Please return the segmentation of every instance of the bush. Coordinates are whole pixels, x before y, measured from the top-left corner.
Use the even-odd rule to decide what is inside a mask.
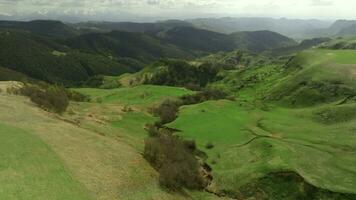
[[[160,118],[160,122],[158,124],[159,126],[165,124],[169,123],[173,121],[177,118],[177,114],[179,109],[180,104],[178,101],[174,100],[167,99],[157,107],[152,109],[152,111],[153,115]]]
[[[166,59],[160,61],[153,64],[157,70],[153,72],[152,77],[146,77],[144,82],[148,84],[163,85],[185,87],[194,90],[199,90],[204,87],[209,83],[217,80],[220,69],[213,65],[206,63],[196,66],[192,65],[187,62],[179,60]]]
[[[90,101],[90,97],[81,93],[77,92],[76,91],[67,89],[66,91],[65,89],[66,93],[66,94],[70,100],[78,102],[86,102]]]
[[[213,149],[214,148],[214,144],[210,142],[208,142],[205,146],[206,149]]]
[[[153,137],[150,137],[145,140],[145,145],[144,156],[160,174],[159,179],[161,185],[171,190],[181,190],[182,188],[195,189],[203,189],[208,186],[211,180],[210,169],[209,167],[205,167],[196,157],[196,149],[194,141],[184,141],[170,133],[170,131],[166,129],[155,129],[151,129]]]
[[[69,99],[68,97],[65,89],[57,86],[49,86],[45,88],[42,88],[38,86],[25,84],[24,86],[17,91],[17,93],[26,96],[30,97],[31,101],[35,103],[40,107],[48,111],[59,113],[63,113],[67,108],[69,104]]]
[[[182,100],[182,104],[185,105],[190,105],[205,102],[203,101],[214,100],[225,99],[229,98],[228,95],[228,94],[221,90],[208,88],[200,92],[196,93],[192,95],[186,95],[180,98]]]

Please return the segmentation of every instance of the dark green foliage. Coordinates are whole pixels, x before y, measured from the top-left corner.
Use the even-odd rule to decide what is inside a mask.
[[[20,72],[32,78],[45,81],[51,83],[61,84],[70,86],[74,85],[78,85],[86,80],[91,76],[99,74],[110,75],[119,75],[123,73],[135,71],[141,67],[134,61],[126,59],[113,59],[104,56],[84,53],[72,50],[54,41],[29,33],[9,31],[0,31],[0,46],[2,47],[0,50],[0,65],[15,71]],[[133,68],[130,66],[136,66]]]
[[[0,68],[0,81],[26,81],[30,78],[24,74],[21,73],[16,71],[1,67]]]
[[[157,125],[160,126],[169,123],[173,121],[177,118],[177,114],[181,103],[179,102],[180,101],[167,99],[163,102],[157,107],[152,109],[152,113],[156,116],[160,118],[160,120]]]
[[[283,92],[279,91],[278,94],[274,92],[270,94],[269,99],[274,100],[281,100],[285,104],[291,106],[312,106],[317,104],[330,102],[344,98],[350,96],[356,95],[355,91],[348,87],[344,85],[339,83],[327,82],[319,82],[309,81],[307,82],[303,81],[301,82],[297,82],[290,85],[286,85]]]
[[[213,149],[215,147],[213,143],[209,142],[205,145],[206,150],[207,149]]]
[[[160,121],[155,124],[159,127],[160,127],[165,124],[172,122],[177,118],[177,114],[179,110],[179,107],[185,105],[190,105],[204,102],[205,101],[212,100],[216,100],[228,98],[228,94],[220,90],[212,89],[207,88],[200,92],[194,93],[196,94],[182,96],[181,98],[173,100],[172,99],[168,99],[164,101],[158,106],[151,109],[151,113],[155,116],[160,118]]]
[[[67,45],[73,48],[79,49],[86,52],[95,53],[107,56],[119,57],[135,59],[145,63],[156,60],[162,57],[180,58],[189,57],[189,54],[171,45],[164,45],[157,39],[150,36],[146,34],[140,33],[135,33],[114,31],[109,33],[95,33],[87,34],[72,38],[68,39],[66,42]]]
[[[184,61],[178,60],[162,60],[152,65],[156,68],[154,70],[153,75],[148,78],[145,81],[146,84],[164,85],[173,86],[180,86],[186,87],[192,89],[198,89],[206,86],[210,82],[217,81],[219,69],[211,64],[203,64],[196,66],[190,64]]]
[[[82,86],[85,87],[94,88],[98,88],[103,84],[104,80],[104,76],[100,75],[98,75],[90,77],[85,83],[84,82]]]
[[[149,134],[155,137],[150,137],[145,140],[145,145],[144,156],[160,174],[159,179],[160,184],[170,190],[179,191],[183,188],[194,189],[203,189],[210,183],[211,179],[206,177],[205,175],[210,172],[208,168],[207,169],[203,168],[199,161],[197,160],[195,143],[191,141],[184,141],[173,135],[169,130],[163,129],[150,130],[157,132]]]
[[[317,188],[308,183],[299,175],[293,172],[279,172],[277,173],[272,173],[262,178],[257,179],[235,191],[224,191],[231,197],[239,199],[246,199],[253,198],[261,200],[313,200],[319,199],[342,200],[352,200],[356,199],[356,195],[348,194],[337,193]]]
[[[48,111],[54,112],[57,113],[63,113],[67,108],[69,104],[69,99],[65,90],[66,89],[56,86],[49,86],[45,88],[40,87],[35,85],[30,85],[26,84],[21,88],[19,89],[18,93],[22,95],[30,97],[31,101],[35,103],[40,107]]]
[[[201,103],[210,100],[229,99],[230,99],[230,98],[227,93],[221,90],[212,88],[205,88],[204,90],[191,95],[186,95],[181,97],[180,99],[182,103],[182,105],[189,105]],[[233,99],[231,97],[232,101]]]
[[[90,101],[90,97],[78,92],[74,91],[75,90],[65,89],[65,92],[67,96],[70,99],[68,100],[79,102],[86,102]]]

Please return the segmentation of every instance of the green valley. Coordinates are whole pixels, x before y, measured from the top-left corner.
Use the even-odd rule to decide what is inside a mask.
[[[0,21],[0,123],[0,199],[19,200],[45,199],[102,200],[224,200],[356,200],[356,59],[355,38],[352,34],[354,22],[337,21],[333,24],[321,21],[303,20],[249,18],[239,19],[231,18],[211,19],[207,18],[139,23],[133,22],[95,22],[66,23],[49,20],[21,21]],[[292,29],[292,22],[298,24]]]

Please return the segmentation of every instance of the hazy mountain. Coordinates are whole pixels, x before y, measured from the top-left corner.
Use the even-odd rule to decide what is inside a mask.
[[[74,36],[79,34],[79,32],[75,29],[59,21],[45,20],[36,20],[34,21],[25,22],[21,21],[0,21],[0,29],[1,29],[24,30],[39,34],[41,35],[54,37],[59,38],[66,38]]]
[[[169,20],[165,21],[161,21],[154,23],[147,23],[125,22],[83,22],[71,25],[73,26],[80,30],[90,32],[90,31],[103,32],[108,32],[116,30],[117,31],[138,32],[154,32],[166,29],[175,27],[188,26],[193,26],[190,23],[178,20]]]
[[[161,44],[161,41],[149,35],[142,33],[134,33],[122,31],[113,31],[109,33],[94,33],[86,34],[68,39],[66,42],[67,45],[73,48],[82,50],[103,55],[118,57],[126,57],[136,59],[145,62],[153,61],[162,57],[185,58],[190,56],[188,52],[185,52],[178,48],[172,45]]]
[[[169,29],[156,33],[155,36],[164,42],[173,44],[179,47],[188,51],[196,51],[207,52],[211,53],[221,51],[233,51],[236,47],[232,38],[228,35],[214,32],[195,28],[191,27],[177,27]]]
[[[313,30],[327,28],[333,23],[328,21],[314,20],[286,19],[284,18],[279,19],[269,18],[202,18],[200,19],[191,19],[186,21],[191,23],[196,27],[200,28],[219,32],[224,33],[230,33],[242,31],[252,31],[267,30],[277,32],[290,37],[299,38],[303,38],[309,32]]]
[[[277,33],[269,31],[255,31],[253,32],[237,32],[230,35],[234,40],[235,44],[238,49],[245,49],[254,52],[261,52],[266,50],[287,47],[296,45],[297,43],[293,40],[292,39]]]

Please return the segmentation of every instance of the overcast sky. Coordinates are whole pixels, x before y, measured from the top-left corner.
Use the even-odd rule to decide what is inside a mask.
[[[30,16],[34,17],[47,16],[53,18],[67,16],[81,18],[79,19],[122,21],[126,20],[143,21],[147,21],[156,19],[175,18],[179,19],[201,17],[223,17],[227,16],[236,17],[278,17],[309,19],[311,18],[324,19],[356,19],[356,0],[0,0],[0,15],[16,17],[22,16],[23,17]]]

